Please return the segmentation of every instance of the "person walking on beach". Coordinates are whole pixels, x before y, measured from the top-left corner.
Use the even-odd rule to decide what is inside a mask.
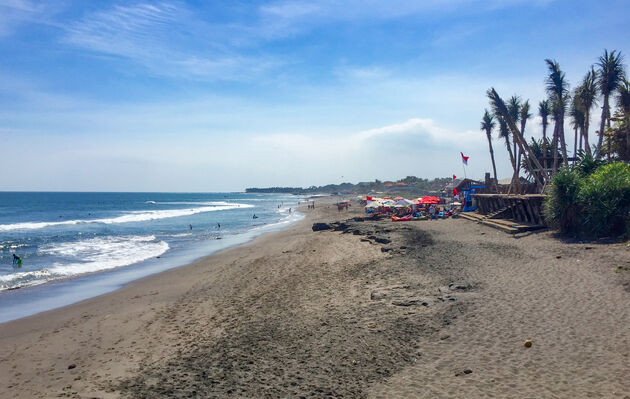
[[[430,205],[429,210],[430,220],[433,220],[434,218],[435,211],[435,207],[432,205]]]

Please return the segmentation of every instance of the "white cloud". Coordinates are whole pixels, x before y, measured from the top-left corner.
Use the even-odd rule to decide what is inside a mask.
[[[22,24],[30,22],[41,23],[51,23],[45,17],[45,13],[52,14],[54,6],[44,3],[38,2],[31,0],[0,0],[0,37],[9,35],[15,29]]]
[[[90,51],[126,59],[145,68],[155,75],[185,78],[215,80],[247,80],[279,65],[280,61],[274,57],[262,55],[247,55],[225,46],[221,39],[232,29],[225,27],[211,26],[196,18],[193,12],[184,3],[163,1],[156,3],[142,3],[131,5],[117,5],[111,8],[86,15],[83,19],[72,24],[67,28],[65,43]]]

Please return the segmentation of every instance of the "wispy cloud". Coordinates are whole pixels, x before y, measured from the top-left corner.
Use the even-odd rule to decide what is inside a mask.
[[[20,25],[27,22],[31,22],[46,23],[46,19],[42,18],[46,12],[51,13],[51,6],[45,3],[42,3],[31,0],[0,0],[0,37],[9,35]]]
[[[117,5],[109,9],[89,14],[67,28],[66,43],[96,53],[122,58],[139,65],[156,75],[211,80],[246,80],[279,64],[278,60],[269,56],[244,54],[228,47],[220,40],[216,40],[217,28],[196,19],[195,15],[184,3],[174,2],[160,2],[129,5]]]

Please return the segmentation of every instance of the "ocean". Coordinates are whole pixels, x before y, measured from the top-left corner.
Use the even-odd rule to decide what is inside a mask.
[[[6,321],[62,306],[116,289],[128,282],[151,274],[186,264],[224,248],[246,242],[259,234],[281,228],[300,219],[301,215],[293,210],[303,197],[284,194],[208,193],[79,193],[43,192],[0,192],[0,322]],[[20,266],[13,263],[13,253],[22,259]]]

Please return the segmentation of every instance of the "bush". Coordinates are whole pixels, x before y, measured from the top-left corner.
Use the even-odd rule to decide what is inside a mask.
[[[592,174],[587,177],[581,187],[578,200],[582,204],[583,213],[581,219],[582,229],[587,235],[596,237],[615,236],[630,232],[630,165],[621,162],[617,162],[600,167]]]
[[[581,183],[583,179],[579,171],[575,169],[567,168],[563,168],[553,178],[549,194],[544,204],[544,213],[546,221],[550,226],[560,230],[563,233],[575,233],[580,231],[580,224],[581,206],[578,193],[579,194]]]

